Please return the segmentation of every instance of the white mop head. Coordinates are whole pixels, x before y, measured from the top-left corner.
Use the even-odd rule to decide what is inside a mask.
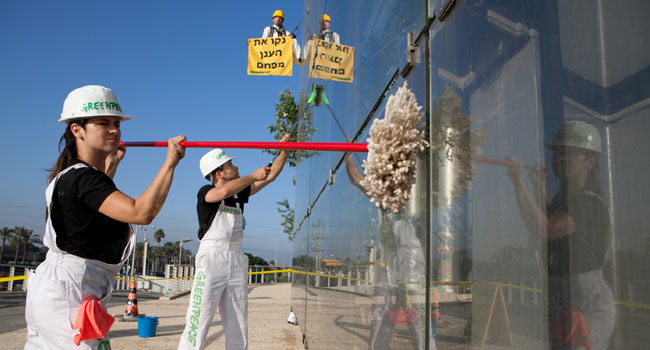
[[[393,95],[387,101],[384,119],[375,119],[370,129],[368,141],[368,154],[367,159],[364,163],[365,169],[365,176],[361,183],[370,199],[376,205],[396,212],[404,207],[409,198],[411,187],[415,181],[416,153],[423,148],[422,132],[414,128],[419,124],[423,115],[420,111],[422,107],[418,105],[415,96],[404,81],[403,86]]]

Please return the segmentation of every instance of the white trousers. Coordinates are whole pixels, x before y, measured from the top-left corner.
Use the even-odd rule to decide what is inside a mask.
[[[80,346],[75,346],[73,342],[73,326],[82,301],[89,297],[100,301],[105,310],[110,300],[115,273],[113,266],[96,261],[84,259],[68,254],[56,254],[49,252],[45,261],[39,265],[35,272],[30,278],[27,296],[25,315],[27,323],[27,340],[24,350],[85,349],[110,350],[108,339],[93,339],[81,342]]]
[[[247,324],[248,307],[247,276],[248,258],[241,253],[241,244],[230,244],[226,242],[219,244],[212,242],[208,245],[203,241],[197,255],[195,276],[186,317],[186,324],[178,348],[179,350],[194,349],[204,349],[214,339],[205,339],[218,305],[226,341],[226,350],[232,350],[248,349],[248,329]]]

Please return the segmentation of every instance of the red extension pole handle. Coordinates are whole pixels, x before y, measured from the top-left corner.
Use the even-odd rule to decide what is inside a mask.
[[[186,147],[211,148],[238,148],[261,149],[276,149],[299,150],[328,151],[361,152],[368,152],[367,143],[329,143],[307,142],[235,142],[221,141],[215,142],[193,141],[185,141],[180,143],[181,146]],[[128,147],[167,147],[169,142],[163,141],[153,141],[151,142],[121,142],[121,145]]]
[[[327,151],[358,152],[368,152],[368,143],[346,143],[302,142],[243,142],[221,141],[214,142],[210,141],[184,141],[179,144],[184,147],[205,148],[237,148],[260,149],[275,149],[298,150]],[[144,142],[121,142],[120,144],[127,147],[168,147],[168,141],[146,141]],[[509,161],[483,157],[472,159],[480,163],[488,164],[507,167],[513,165]],[[524,168],[531,169],[531,166],[525,164]]]

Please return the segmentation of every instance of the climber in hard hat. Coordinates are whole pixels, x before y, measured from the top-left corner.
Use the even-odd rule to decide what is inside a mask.
[[[330,30],[331,23],[331,19],[329,15],[323,14],[321,21],[321,30],[317,35],[319,39],[326,41],[335,43],[340,44],[340,39],[339,34]]]
[[[248,349],[248,329],[247,314],[248,306],[247,279],[248,259],[242,252],[241,248],[245,221],[243,217],[245,204],[251,196],[257,193],[276,178],[280,173],[286,161],[288,154],[287,150],[281,152],[271,167],[262,167],[247,176],[240,177],[238,169],[232,162],[233,158],[221,149],[215,149],[206,153],[200,160],[201,175],[211,183],[199,189],[197,197],[197,211],[199,222],[198,236],[201,241],[196,258],[196,266],[194,283],[186,316],[186,325],[177,349],[203,349],[206,345],[205,339],[217,307],[220,313],[226,339],[226,350]],[[282,137],[281,142],[289,142],[289,134]]]
[[[522,161],[513,157],[506,157],[512,164],[506,172],[514,187],[519,211],[528,231],[541,238],[547,253],[546,272],[548,276],[548,288],[550,335],[553,348],[561,348],[567,343],[595,350],[608,348],[609,340],[614,328],[615,306],[611,290],[603,276],[603,269],[609,260],[612,235],[609,211],[601,187],[598,157],[602,154],[602,144],[599,131],[591,124],[581,121],[567,121],[556,133],[548,147],[553,153],[552,160],[553,175],[558,178],[559,186],[557,194],[551,199],[546,195],[546,170],[542,167],[530,171],[529,176],[534,195],[530,191],[524,179]]]
[[[279,10],[275,10],[272,16],[273,25],[265,27],[263,31],[262,38],[287,36],[292,37],[292,42],[293,62],[299,65],[302,64],[301,51],[300,45],[299,45],[295,35],[289,31],[285,29],[283,25],[284,21],[284,16],[283,11]]]
[[[329,42],[333,42],[340,45],[340,38],[339,34],[335,32],[330,30],[331,23],[331,19],[329,15],[323,14],[320,21],[320,31],[312,35],[307,42],[304,47],[302,60],[307,62],[310,58],[311,52],[314,40],[318,39]]]
[[[174,170],[186,150],[178,144],[186,138],[181,135],[170,139],[166,159],[152,183],[136,200],[117,190],[112,178],[125,153],[125,148],[119,145],[121,138],[121,121],[129,120],[111,89],[96,85],[90,85],[73,90],[65,100],[59,122],[65,125],[65,131],[59,143],[65,145],[49,175],[50,182],[45,192],[47,213],[43,243],[49,250],[45,259],[30,278],[30,287],[26,300],[27,342],[24,349],[109,349],[108,338],[84,340],[78,348],[73,342],[73,327],[81,305],[85,300],[99,300],[105,310],[108,306],[115,276],[130,253],[132,233],[129,224],[149,224],[161,209],[171,185]],[[85,315],[91,317],[88,322],[95,323],[91,315]]]

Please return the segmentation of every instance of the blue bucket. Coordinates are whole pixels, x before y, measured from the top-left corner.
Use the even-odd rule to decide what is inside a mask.
[[[148,337],[154,337],[156,333],[156,329],[158,324],[158,316],[143,316],[138,318],[138,327],[139,337],[145,338]]]

